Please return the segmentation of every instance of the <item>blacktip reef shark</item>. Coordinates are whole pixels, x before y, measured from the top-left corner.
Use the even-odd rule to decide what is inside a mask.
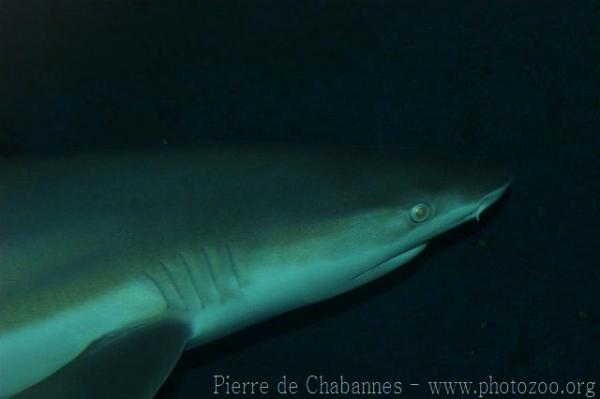
[[[51,157],[0,159],[0,397],[65,398],[149,398],[155,394],[184,350],[203,344],[283,312],[338,295],[388,273],[418,255],[432,238],[479,215],[500,197],[510,184],[510,176],[500,168],[412,154],[408,151],[373,149],[289,149],[249,146],[224,148],[154,149],[137,153],[121,152]]]

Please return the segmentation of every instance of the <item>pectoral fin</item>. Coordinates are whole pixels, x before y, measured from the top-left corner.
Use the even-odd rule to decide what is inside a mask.
[[[15,398],[91,398],[151,398],[159,388],[177,361],[189,337],[189,328],[178,321],[170,320],[161,320],[118,331],[102,338],[92,344],[80,355],[55,373],[39,383],[15,396]]]

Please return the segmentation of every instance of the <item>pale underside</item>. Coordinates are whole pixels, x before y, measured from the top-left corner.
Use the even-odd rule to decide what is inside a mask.
[[[252,267],[234,261],[232,249],[227,246],[221,251],[201,248],[193,253],[179,252],[169,260],[158,261],[155,267],[140,268],[141,273],[81,303],[54,314],[50,318],[37,319],[0,334],[1,357],[0,374],[11,384],[3,384],[2,395],[12,395],[44,379],[85,352],[94,343],[112,335],[124,334],[142,324],[159,320],[176,320],[186,327],[188,332],[181,345],[186,348],[208,342],[262,320],[323,298],[310,289],[317,280],[335,277],[327,274],[307,277],[298,268],[280,267],[281,274],[267,272],[275,268],[254,268],[257,272],[251,273]],[[425,244],[406,252],[376,261],[370,258],[356,260],[372,262],[373,266],[355,277],[357,285],[386,273],[407,262],[424,249]],[[331,265],[321,265],[323,270],[329,270]],[[349,288],[340,288],[338,293]]]

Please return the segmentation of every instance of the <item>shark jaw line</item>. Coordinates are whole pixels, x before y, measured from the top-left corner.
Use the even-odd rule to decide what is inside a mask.
[[[388,257],[374,265],[363,271],[357,274],[350,279],[353,281],[360,280],[364,278],[370,274],[381,269],[395,268],[408,261],[416,256],[422,251],[424,250],[428,243],[424,242],[416,245],[406,250]]]

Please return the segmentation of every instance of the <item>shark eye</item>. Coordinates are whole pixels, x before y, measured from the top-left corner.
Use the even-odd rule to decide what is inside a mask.
[[[418,223],[424,222],[426,220],[431,216],[432,212],[431,205],[424,203],[419,203],[411,207],[410,213],[410,218],[413,222]]]

